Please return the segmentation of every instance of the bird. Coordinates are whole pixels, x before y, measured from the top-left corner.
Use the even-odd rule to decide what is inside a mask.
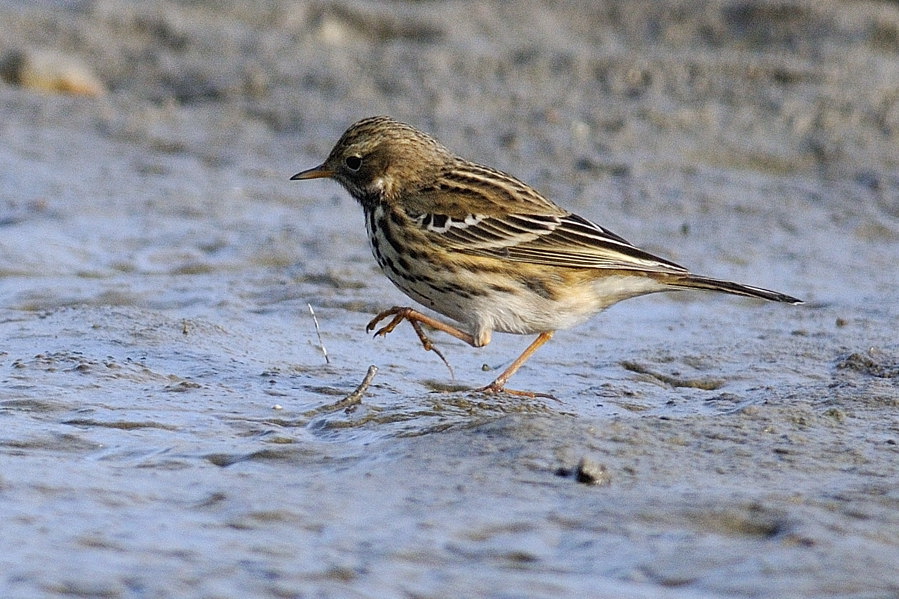
[[[494,332],[537,336],[495,380],[475,392],[552,397],[546,394],[505,388],[510,378],[558,330],[574,327],[619,301],[643,295],[685,289],[709,290],[791,304],[803,302],[785,293],[694,274],[680,265],[639,248],[613,232],[558,205],[521,180],[499,170],[460,158],[429,134],[387,116],[373,116],[355,122],[341,136],[323,163],[293,175],[290,180],[332,179],[341,185],[362,206],[368,238],[375,260],[392,283],[415,302],[455,322],[451,324],[410,306],[394,306],[379,313],[365,326],[368,333],[387,320],[373,335],[386,336],[405,320],[411,324],[423,346],[447,362],[421,326],[444,332],[476,348],[488,345]]]

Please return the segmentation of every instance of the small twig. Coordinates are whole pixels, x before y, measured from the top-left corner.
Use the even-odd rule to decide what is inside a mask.
[[[366,374],[358,387],[344,398],[335,404],[338,408],[344,408],[356,404],[361,403],[361,400],[379,369],[374,365],[370,365]]]
[[[308,308],[313,321],[316,332],[319,342],[319,346],[323,354],[326,364],[330,364],[330,361],[327,350],[323,342],[321,332],[318,321],[312,306],[311,303],[307,303]]]
[[[368,370],[362,381],[355,390],[336,402],[329,404],[307,411],[302,415],[308,418],[312,418],[324,414],[335,412],[341,410],[349,410],[355,406],[361,404],[362,398],[370,385],[378,369],[375,365],[370,365]]]

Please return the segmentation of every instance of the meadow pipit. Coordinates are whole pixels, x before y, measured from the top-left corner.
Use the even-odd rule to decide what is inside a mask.
[[[481,391],[535,394],[504,389],[506,382],[556,330],[572,327],[621,300],[650,293],[688,288],[711,290],[796,304],[801,301],[783,293],[692,274],[681,266],[640,249],[610,231],[554,204],[528,185],[510,175],[460,158],[427,134],[388,117],[380,116],[359,120],[344,133],[321,166],[297,173],[291,180],[330,178],[336,180],[361,204],[373,255],[388,278],[410,298],[459,323],[459,327],[439,321],[410,307],[393,307],[378,314],[366,325],[369,332],[383,319],[393,318],[374,335],[386,335],[405,319],[413,326],[426,350],[435,350],[420,324],[441,330],[477,348],[489,344],[493,332],[539,335],[509,367]]]

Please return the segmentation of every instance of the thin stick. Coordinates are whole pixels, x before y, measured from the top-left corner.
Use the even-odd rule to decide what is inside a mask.
[[[319,346],[322,352],[325,359],[326,364],[330,364],[330,361],[327,350],[323,342],[323,341],[318,321],[313,309],[311,303],[307,303],[308,308],[313,320],[314,325],[319,342]]]
[[[355,405],[361,404],[362,398],[370,385],[378,369],[375,365],[371,365],[363,379],[356,389],[338,401],[304,412],[303,416],[307,418],[313,418],[323,414],[327,414],[342,410],[351,410]]]
[[[351,405],[361,403],[361,400],[379,369],[374,365],[370,365],[366,374],[360,384],[356,389],[334,405],[335,409],[345,408]]]

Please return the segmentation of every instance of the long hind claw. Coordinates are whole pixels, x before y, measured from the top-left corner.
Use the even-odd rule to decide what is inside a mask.
[[[376,315],[366,326],[366,331],[371,332],[379,322],[392,315],[392,320],[386,325],[374,332],[373,336],[385,336],[390,333],[404,320],[408,321],[418,336],[424,350],[433,352],[438,356],[448,369],[452,379],[455,380],[454,371],[452,367],[441,351],[435,347],[422,328],[422,323],[431,324],[433,320],[423,315],[410,307],[393,307]]]

